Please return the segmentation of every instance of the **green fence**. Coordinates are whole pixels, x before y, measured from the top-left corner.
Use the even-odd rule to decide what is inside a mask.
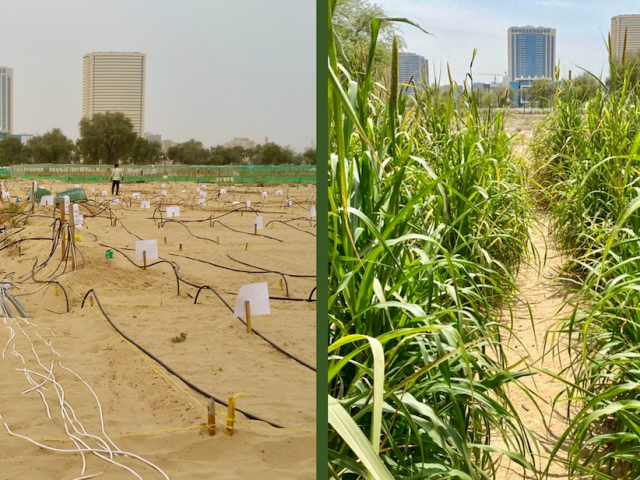
[[[0,179],[3,179],[10,178],[10,172],[8,167],[0,167]]]
[[[124,175],[124,183],[143,182],[183,182],[188,181],[210,183],[232,184],[243,183],[314,183],[316,179],[316,168],[312,165],[264,165],[256,166],[244,165],[210,166],[185,166],[121,165]],[[112,166],[74,164],[70,165],[42,164],[35,165],[23,164],[9,167],[10,176],[36,180],[43,180],[54,179],[72,183],[86,183],[109,182]]]

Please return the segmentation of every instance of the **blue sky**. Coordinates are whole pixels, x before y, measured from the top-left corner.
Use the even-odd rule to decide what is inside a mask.
[[[640,2],[627,0],[531,0],[527,1],[485,0],[378,0],[373,2],[382,5],[388,16],[410,18],[436,37],[431,37],[410,26],[401,24],[401,32],[407,43],[407,50],[425,56],[442,74],[442,84],[446,83],[446,64],[450,65],[454,80],[461,82],[468,71],[473,49],[477,47],[478,53],[473,67],[475,81],[491,81],[494,77],[482,75],[478,73],[503,73],[507,71],[507,29],[511,26],[531,25],[557,28],[557,57],[560,61],[561,75],[566,78],[568,70],[572,70],[574,76],[584,68],[598,75],[608,73],[605,43],[610,27],[611,17],[620,14],[640,13]]]
[[[194,138],[209,146],[223,143],[234,137],[248,137],[261,144],[267,135],[271,141],[300,150],[309,146],[316,133],[316,6],[314,0],[240,0],[234,1],[176,0],[21,0],[2,2],[2,35],[0,39],[0,65],[14,68],[14,133],[43,134],[56,126],[74,140],[78,135],[78,123],[82,114],[82,64],[84,53],[107,51],[134,51],[147,53],[146,110],[145,130],[178,142]]]

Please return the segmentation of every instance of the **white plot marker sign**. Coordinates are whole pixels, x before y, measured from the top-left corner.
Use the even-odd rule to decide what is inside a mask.
[[[310,208],[310,218],[312,218],[316,217],[316,207],[312,205]]]
[[[141,261],[145,258],[143,252],[146,252],[146,261],[151,260],[158,259],[158,249],[157,240],[143,240],[136,242],[135,251],[135,257],[136,261]]]
[[[107,190],[102,190],[101,193],[102,196],[106,196],[107,194]]]
[[[136,192],[132,193],[132,198],[135,199],[139,199],[140,197],[140,193]]]
[[[74,224],[76,228],[83,228],[84,220],[84,216],[80,214],[79,209],[79,205],[75,204],[73,206],[73,212]]]
[[[113,198],[111,201],[111,204],[119,204],[120,202],[121,201],[117,198]]]
[[[1,193],[2,200],[3,199],[8,200],[10,199],[10,195],[8,191],[4,191],[4,189]]]
[[[150,209],[150,201],[141,201],[141,203],[140,208],[145,209]]]
[[[54,202],[54,196],[52,195],[45,195],[41,197],[40,204],[42,206],[53,206]]]
[[[64,206],[64,208],[65,214],[69,215],[69,209],[70,197],[68,196],[63,196],[61,200]]]
[[[246,203],[246,207],[249,208],[251,207],[251,201],[248,201],[247,199]]]
[[[166,207],[166,214],[168,218],[180,217],[180,207],[178,206],[172,206],[170,207]]]
[[[254,227],[259,230],[262,229],[263,229],[263,217],[261,216],[257,216],[255,219],[254,223]]]
[[[200,205],[204,204],[206,203],[206,199],[204,198],[199,198],[197,204]]]
[[[264,198],[267,198],[268,194],[268,192],[267,191],[263,191],[261,195],[263,199]]]
[[[161,186],[161,188],[164,188],[162,189],[166,188],[166,184],[164,183],[162,183]]]
[[[162,190],[161,193],[162,196],[166,196],[167,194],[166,190]]]
[[[246,317],[246,311],[245,302],[250,302],[251,316],[258,315],[267,315],[271,313],[269,300],[268,285],[267,283],[244,284],[240,289],[236,300],[234,316]]]
[[[277,190],[276,191],[276,195],[278,196],[282,196],[283,194],[283,190],[279,189]]]
[[[200,197],[205,198],[207,197],[207,192],[204,191],[200,191]]]
[[[224,188],[223,188],[221,189],[220,190],[220,194],[226,194],[227,192],[228,191]]]

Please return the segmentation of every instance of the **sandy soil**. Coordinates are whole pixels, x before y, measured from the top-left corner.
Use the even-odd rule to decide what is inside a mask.
[[[535,262],[522,267],[517,279],[521,301],[513,310],[513,335],[508,337],[505,346],[509,365],[523,361],[516,370],[544,369],[558,374],[569,362],[563,347],[558,355],[557,350],[550,351],[552,341],[551,332],[557,328],[557,319],[569,313],[563,288],[557,281],[558,273],[563,261],[548,232],[548,218],[540,215],[540,225],[531,227],[533,247],[537,250],[541,263]],[[562,403],[553,408],[553,399],[565,389],[562,383],[545,374],[540,373],[522,380],[522,384],[532,393],[533,401],[517,386],[510,386],[509,396],[525,426],[533,436],[538,445],[534,445],[536,468],[543,470],[547,467],[549,456],[555,445],[557,439],[567,428],[566,413]],[[521,467],[505,458],[496,479],[511,479],[538,478],[531,475],[524,475]],[[549,478],[568,479],[567,472],[563,465],[554,462],[549,469]],[[509,312],[505,311],[505,320],[511,322]],[[560,451],[559,459],[565,458]]]
[[[211,286],[233,306],[241,285],[267,281],[270,297],[285,297],[278,274],[260,272],[261,268],[293,275],[316,275],[315,222],[308,221],[310,204],[315,200],[315,186],[241,186],[218,198],[218,185],[207,185],[208,203],[190,208],[197,201],[196,183],[167,184],[166,204],[181,205],[181,220],[202,220],[214,215],[221,223],[168,223],[158,229],[159,213],[154,210],[161,198],[159,184],[124,184],[120,190],[121,205],[110,205],[118,223],[112,227],[108,212],[86,219],[86,228],[77,231],[78,268],[62,263],[60,246],[37,278],[56,276],[70,295],[71,311],[67,314],[63,295],[57,296],[55,285],[34,283],[30,276],[36,255],[41,263],[52,251],[52,207],[39,207],[26,223],[7,230],[7,239],[0,233],[0,284],[11,281],[16,287],[9,292],[19,298],[29,314],[28,320],[4,318],[7,348],[0,359],[0,413],[5,426],[0,423],[0,477],[10,479],[77,479],[100,473],[99,480],[128,478],[161,479],[315,478],[315,372],[283,355],[256,335],[247,334],[246,328],[211,291],[203,290],[194,306],[195,288],[182,284],[178,296],[173,269],[166,263],[143,270],[136,267],[116,251],[112,260],[105,259],[106,245],[117,248],[133,259],[136,239],[158,239],[159,257],[179,263],[181,276],[194,284]],[[316,351],[315,302],[271,299],[271,315],[252,317],[253,327],[286,350],[315,367]],[[237,393],[237,407],[287,428],[278,429],[239,414],[233,437],[223,434],[226,408],[222,406],[217,415],[217,434],[211,438],[205,431],[207,398],[189,389],[125,341],[91,305],[80,306],[84,294],[93,287],[110,318],[125,333],[199,387],[224,400]],[[138,459],[117,455],[114,459],[135,473],[91,453],[86,453],[86,472],[81,454],[50,451],[11,435],[10,431],[57,449],[77,450],[69,433],[93,448],[128,451],[160,467],[167,477]],[[290,298],[307,299],[315,286],[315,278],[287,277]],[[92,201],[86,205],[95,213],[112,197],[99,195],[108,185],[82,185]],[[25,200],[30,181],[4,180],[12,195]],[[248,199],[264,218],[265,229],[253,235],[254,213],[243,206]],[[74,186],[46,180],[39,184],[55,193]],[[128,203],[134,191],[151,202],[151,210],[141,210],[139,199]],[[249,273],[230,271],[184,257],[204,260]],[[173,344],[171,338],[187,332],[186,341]],[[2,248],[16,239],[24,239],[20,247]],[[294,199],[294,207],[283,208],[286,195]],[[270,194],[264,201],[259,196],[264,189]],[[277,188],[284,188],[284,196],[274,195]],[[254,265],[250,268],[227,257]],[[104,433],[97,398],[104,418]],[[114,443],[105,443],[106,434]]]

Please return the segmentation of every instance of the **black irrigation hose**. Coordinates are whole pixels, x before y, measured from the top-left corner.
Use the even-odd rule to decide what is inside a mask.
[[[262,272],[275,273],[282,275],[286,275],[293,278],[316,278],[316,275],[308,275],[290,274],[286,274],[282,272],[270,270],[244,262],[235,259],[227,254],[228,258],[237,263],[262,270]]]
[[[315,292],[317,287],[314,287],[310,293],[308,300],[311,301],[312,299],[313,293]]]
[[[195,385],[186,379],[177,372],[162,361],[157,357],[123,333],[113,322],[105,311],[100,302],[94,289],[90,289],[84,296],[81,306],[83,309],[87,297],[92,293],[98,306],[105,318],[116,331],[119,334],[126,340],[137,347],[141,351],[161,365],[169,372],[175,376],[192,389],[208,398],[212,399],[225,406],[229,405],[223,400],[216,397]],[[242,413],[248,418],[266,423],[276,428],[283,428],[282,426],[264,419],[240,409],[236,407],[236,410]]]
[[[287,221],[276,220],[272,220],[265,225],[265,229],[269,224],[276,222],[284,224],[284,225],[299,231],[310,235],[316,237],[316,234],[301,229],[287,223]]]
[[[264,340],[275,348],[275,349],[304,366],[315,372],[317,369],[292,354],[283,349],[256,330],[253,327],[251,331]],[[213,291],[216,295],[233,314],[234,310],[228,302],[216,291],[211,287],[206,285],[199,288],[194,301],[194,305],[196,303],[201,290],[205,288]],[[246,326],[246,321],[239,317],[235,317]]]
[[[182,281],[197,288],[197,286],[189,283],[181,278],[178,273],[178,266],[173,262],[166,260],[161,259],[157,261],[146,266],[148,268],[162,263],[166,263],[170,264],[173,270],[176,277],[177,287],[177,295],[180,295],[180,281]],[[141,266],[135,263],[135,261],[131,260],[128,256],[118,249],[105,244],[100,243],[99,245],[108,248],[117,252],[124,256],[128,261],[138,268],[146,268],[143,266]]]
[[[38,280],[35,277],[35,270],[38,260],[37,256],[36,255],[34,266],[31,271],[31,276],[34,282],[37,283],[44,283],[48,284],[53,283],[59,286],[62,290],[65,296],[67,309],[67,313],[71,312],[70,311],[70,304],[68,295],[66,290],[60,283],[55,280],[50,280],[46,281]]]
[[[192,283],[181,278],[178,272],[179,266],[177,263],[162,259],[146,266],[148,267],[162,263],[169,263],[173,268],[176,275],[178,286],[178,296],[179,294],[179,285],[180,281],[186,284],[198,289],[195,300],[197,301],[198,295],[203,288],[206,288],[214,292],[223,303],[233,312],[233,308],[210,286],[206,285],[201,286]],[[283,349],[263,335],[254,329],[253,330],[254,333],[285,355],[315,372],[316,369],[299,358]],[[99,244],[99,245],[116,251],[122,255],[134,265],[138,268],[143,268],[142,266],[138,265],[125,254],[121,251],[105,244]],[[239,320],[246,326],[246,322],[239,317],[235,317]]]
[[[235,232],[247,235],[253,236],[253,237],[257,236],[271,239],[279,242],[284,243],[284,241],[280,239],[270,236],[262,234],[255,235],[254,233],[244,232],[230,227],[217,220],[213,222],[212,226],[214,226],[216,222],[217,223],[218,223],[224,227]]]

